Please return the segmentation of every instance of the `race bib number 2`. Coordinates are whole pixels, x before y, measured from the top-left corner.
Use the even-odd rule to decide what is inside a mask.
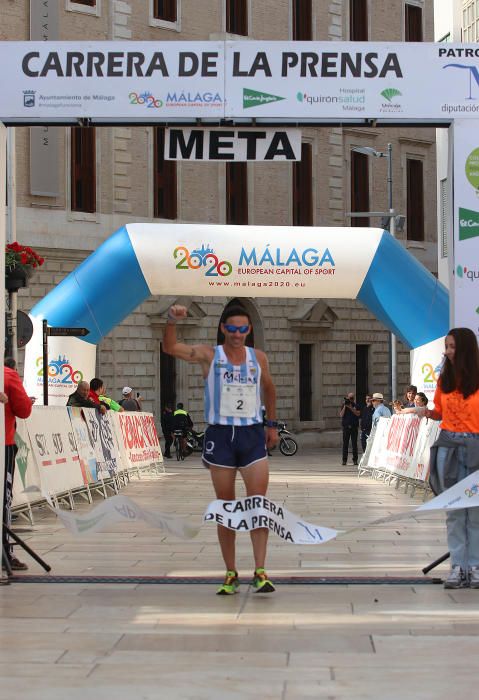
[[[255,416],[256,412],[256,385],[233,385],[225,384],[222,388],[221,396],[220,411],[221,416],[230,417],[244,417],[251,418]]]

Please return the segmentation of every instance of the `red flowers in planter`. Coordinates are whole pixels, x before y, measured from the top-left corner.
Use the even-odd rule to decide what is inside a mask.
[[[15,270],[21,270],[29,275],[33,272],[34,269],[43,265],[44,259],[34,251],[31,247],[22,245],[15,241],[6,245],[5,252],[5,262],[6,274],[13,272]]]

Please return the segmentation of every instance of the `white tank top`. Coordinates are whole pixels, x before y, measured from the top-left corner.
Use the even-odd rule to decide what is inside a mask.
[[[233,365],[228,361],[222,345],[215,346],[215,354],[205,381],[204,399],[205,403],[205,419],[208,424],[215,424],[241,426],[263,423],[261,407],[260,387],[261,383],[261,368],[258,362],[253,348],[245,347],[246,354],[245,363],[240,365]]]

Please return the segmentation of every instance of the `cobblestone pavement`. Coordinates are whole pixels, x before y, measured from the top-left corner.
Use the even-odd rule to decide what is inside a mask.
[[[238,596],[216,597],[214,584],[78,583],[14,583],[0,588],[1,619],[0,698],[94,700],[151,699],[304,699],[440,699],[469,694],[478,681],[479,590],[445,591],[441,585],[421,581],[421,569],[446,551],[443,515],[435,514],[353,531],[321,546],[293,546],[271,536],[268,561],[270,577],[310,577],[310,584],[283,584],[272,595],[258,596],[246,585],[253,571],[249,537],[238,535],[238,566],[244,581]],[[22,534],[52,567],[52,574],[118,576],[221,576],[224,572],[217,548],[215,527],[205,524],[194,541],[180,541],[143,526],[119,523],[104,532],[81,539],[72,538],[45,509],[35,511],[35,528]],[[344,530],[378,517],[414,508],[422,500],[420,491],[412,499],[404,491],[364,477],[358,480],[354,466],[340,467],[340,450],[320,450],[287,458],[275,454],[271,461],[270,497],[311,522]],[[183,463],[168,461],[166,475],[133,481],[122,491],[145,506],[185,516],[197,522],[213,495],[208,474],[196,456]],[[388,584],[388,577],[411,577],[416,581]],[[42,569],[22,555],[29,564],[29,573],[40,573]],[[445,574],[445,563],[432,572],[435,577]],[[347,582],[365,576],[361,584]],[[384,579],[372,584],[367,577]],[[78,503],[79,513],[89,507]],[[326,585],[319,579],[332,577]],[[346,577],[335,583],[333,577]]]

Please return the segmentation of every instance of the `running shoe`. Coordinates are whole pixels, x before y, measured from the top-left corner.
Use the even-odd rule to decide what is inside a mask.
[[[256,593],[270,593],[275,591],[275,587],[268,577],[264,569],[265,568],[256,568],[253,576],[252,587],[254,588]]]
[[[229,570],[226,573],[224,582],[217,591],[217,595],[233,595],[238,592],[240,584],[237,571]]]

